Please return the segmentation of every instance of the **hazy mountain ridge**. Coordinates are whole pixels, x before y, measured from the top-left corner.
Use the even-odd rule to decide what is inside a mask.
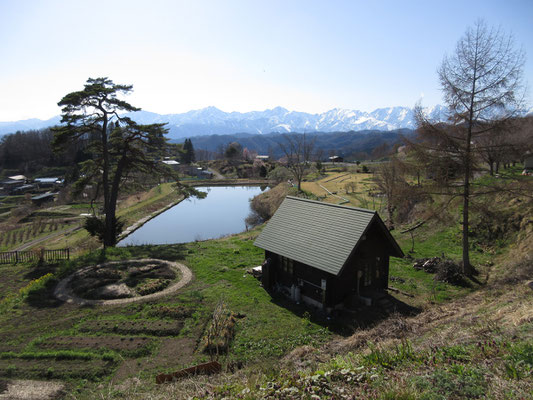
[[[407,129],[386,131],[372,130],[324,133],[320,131],[307,134],[309,140],[313,141],[315,150],[321,150],[323,159],[333,153],[351,159],[367,159],[377,147],[385,145],[390,149],[396,144],[403,143],[402,137],[411,137],[414,131]],[[255,134],[241,133],[230,135],[206,135],[190,137],[196,151],[200,150],[218,153],[232,142],[237,142],[244,148],[265,155],[271,155],[276,159],[285,155],[278,144],[285,141],[278,133],[272,133],[259,135]],[[171,141],[180,142],[179,138]]]
[[[406,107],[394,107],[380,108],[370,112],[336,108],[320,114],[314,114],[288,110],[282,107],[278,107],[261,111],[253,111],[244,113],[236,112],[225,112],[213,106],[180,114],[161,114],[145,111],[125,114],[141,124],[158,123],[168,123],[169,133],[169,138],[176,139],[193,136],[234,134],[240,132],[255,134],[299,132],[329,132],[373,130],[389,131],[403,128],[414,129],[415,125],[413,109]],[[59,123],[61,117],[57,116],[47,120],[32,119],[12,122],[0,122],[0,135],[20,131],[45,128]],[[437,117],[445,111],[445,107],[441,106],[426,109],[430,117]]]

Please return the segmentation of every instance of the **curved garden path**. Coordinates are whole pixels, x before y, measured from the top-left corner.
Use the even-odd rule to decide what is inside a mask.
[[[77,296],[70,290],[69,285],[70,281],[75,277],[76,272],[59,282],[54,291],[55,297],[68,303],[75,304],[83,306],[88,305],[118,305],[131,303],[140,301],[151,300],[166,296],[186,286],[192,279],[193,275],[190,269],[186,266],[180,263],[163,260],[153,259],[141,259],[137,260],[125,260],[109,262],[104,264],[100,264],[99,266],[109,265],[135,261],[136,262],[165,262],[181,274],[181,279],[163,290],[158,292],[143,296],[108,300],[94,300],[81,298]]]

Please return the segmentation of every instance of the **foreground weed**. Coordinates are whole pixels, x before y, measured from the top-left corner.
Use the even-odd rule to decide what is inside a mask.
[[[401,364],[406,361],[413,362],[419,362],[423,360],[425,356],[414,351],[410,342],[406,340],[402,340],[400,344],[396,345],[394,349],[390,350],[384,349],[371,343],[367,343],[370,350],[369,354],[363,356],[363,364],[371,366],[380,366],[386,368],[392,368]]]
[[[511,347],[509,356],[505,362],[504,365],[506,375],[509,379],[518,380],[532,376],[533,370],[533,344],[527,343],[522,343]]]
[[[443,395],[447,398],[463,397],[468,398],[478,398],[484,395],[486,391],[487,383],[481,370],[477,369],[463,367],[465,368],[453,369],[449,371],[441,369],[436,369],[432,376],[433,385],[437,392]]]

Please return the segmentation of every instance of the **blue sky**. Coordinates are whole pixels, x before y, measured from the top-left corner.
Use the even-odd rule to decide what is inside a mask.
[[[143,109],[160,113],[177,113],[213,105],[225,111],[251,111],[282,106],[296,111],[321,112],[334,108],[358,109],[368,111],[387,106],[412,106],[421,98],[423,105],[432,106],[442,102],[436,72],[445,54],[453,52],[456,42],[478,18],[483,18],[489,26],[500,26],[505,32],[514,34],[516,44],[526,52],[525,80],[533,84],[533,0],[479,1],[355,1],[272,0],[180,1],[106,1],[0,0],[0,122],[31,118],[48,118],[60,113],[57,103],[65,94],[82,88],[87,77],[108,76],[117,83],[134,84],[134,92],[126,100]],[[531,87],[528,91],[530,103],[533,97]]]

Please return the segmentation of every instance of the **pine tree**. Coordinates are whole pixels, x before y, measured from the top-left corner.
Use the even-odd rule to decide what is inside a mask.
[[[136,171],[154,174],[172,175],[171,171],[162,163],[154,162],[153,155],[167,144],[164,135],[167,131],[163,124],[139,125],[122,113],[141,110],[118,98],[118,94],[128,94],[132,89],[132,85],[119,85],[107,78],[88,78],[83,90],[67,94],[58,104],[62,109],[62,125],[53,129],[55,133],[53,145],[58,151],[74,141],[87,140],[93,157],[81,163],[81,178],[76,182],[79,188],[91,183],[96,184],[97,191],[103,190],[103,218],[94,217],[85,224],[91,234],[98,236],[102,241],[105,247],[114,246],[121,231],[121,224],[116,215],[117,199],[124,178],[129,172]]]

